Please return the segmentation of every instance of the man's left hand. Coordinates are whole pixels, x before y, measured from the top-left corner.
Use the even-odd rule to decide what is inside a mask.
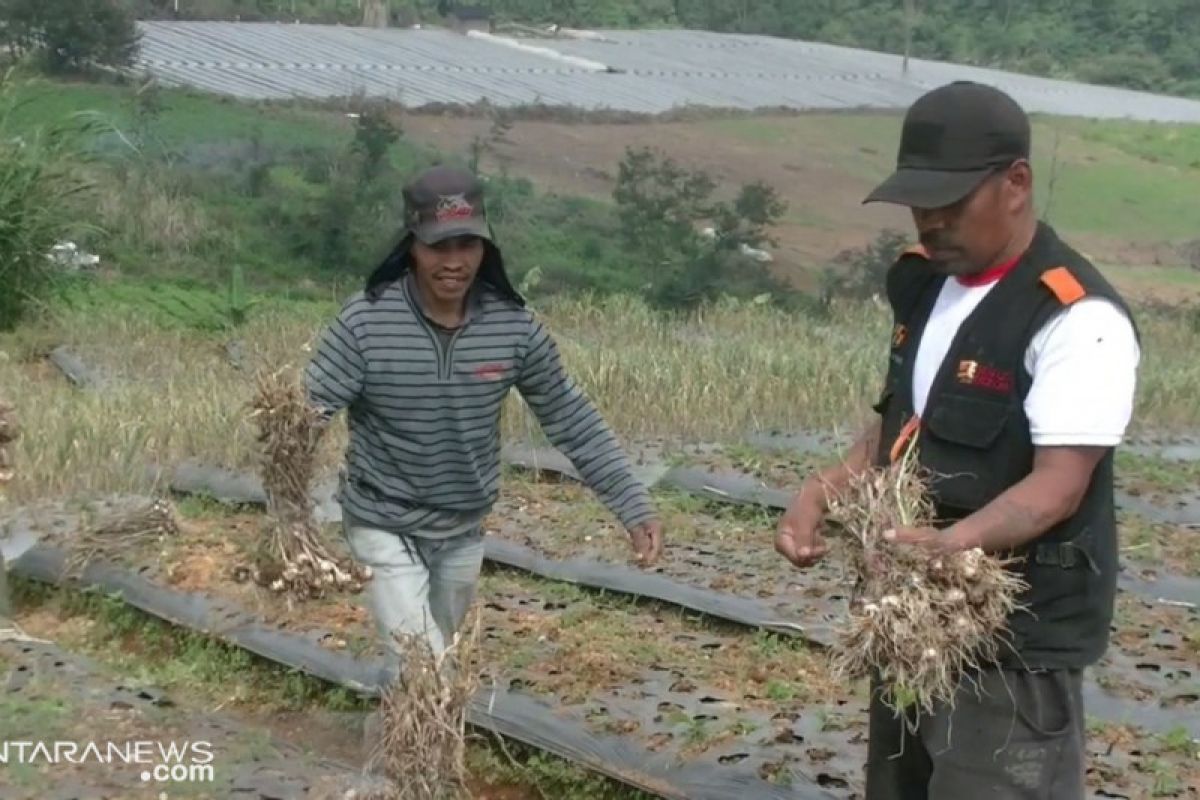
[[[641,565],[648,566],[656,563],[663,551],[664,541],[661,521],[653,519],[629,529],[631,544]]]
[[[940,530],[929,527],[912,528],[908,527],[901,527],[884,533],[884,539],[892,543],[919,547],[934,555],[946,555],[962,551],[969,548],[953,530]]]

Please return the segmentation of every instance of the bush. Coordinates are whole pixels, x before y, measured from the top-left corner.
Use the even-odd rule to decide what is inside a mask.
[[[766,231],[782,217],[786,207],[773,188],[759,182],[743,186],[732,203],[713,199],[717,184],[706,172],[689,170],[646,148],[628,151],[620,165],[614,194],[627,258],[633,268],[643,270],[649,298],[658,307],[691,308],[723,296],[740,297],[786,294],[785,286],[773,278],[766,264],[747,254],[747,248],[759,249],[769,241]]]
[[[48,72],[59,73],[83,71],[94,66],[124,68],[132,65],[136,57],[140,37],[133,14],[115,0],[0,0],[0,18],[7,22],[0,30],[5,42],[18,57],[31,55],[37,58]]]
[[[903,233],[892,229],[885,229],[866,247],[843,251],[834,258],[833,266],[826,268],[821,281],[821,302],[826,305],[836,297],[859,299],[868,299],[884,293],[887,272],[910,242],[910,237]]]
[[[402,139],[402,130],[390,121],[383,107],[369,105],[363,108],[356,120],[355,135],[345,152],[325,156],[323,169],[313,170],[314,184],[320,187],[312,200],[302,203],[300,212],[279,211],[293,243],[293,254],[309,258],[324,270],[332,272],[351,272],[367,267],[368,253],[375,249],[381,231],[394,229],[401,216],[399,193],[394,190],[402,181],[391,161],[393,146]]]
[[[1077,78],[1081,81],[1094,84],[1118,86],[1143,91],[1155,91],[1171,85],[1173,80],[1169,70],[1162,60],[1156,56],[1142,53],[1113,53],[1100,56],[1080,64],[1075,71]]]
[[[22,136],[13,136],[7,125],[17,87],[6,77],[0,81],[0,288],[0,329],[12,329],[43,296],[53,278],[53,264],[48,257],[53,246],[63,238],[82,232],[86,226],[79,223],[82,195],[89,187],[79,173],[81,130],[78,118]]]

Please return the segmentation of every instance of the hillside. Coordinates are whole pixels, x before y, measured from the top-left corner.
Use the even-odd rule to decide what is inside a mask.
[[[234,263],[244,269],[250,286],[311,292],[356,282],[395,240],[399,184],[417,166],[444,157],[467,163],[474,156],[493,178],[498,228],[518,281],[537,268],[542,290],[573,289],[638,292],[647,267],[620,242],[612,196],[617,169],[627,147],[650,144],[683,166],[712,176],[719,196],[730,197],[741,185],[760,179],[775,188],[787,205],[773,235],[773,272],[791,285],[811,290],[839,252],[868,245],[885,227],[907,232],[912,225],[898,208],[859,205],[863,195],[890,168],[900,119],[895,114],[826,114],[734,117],[678,122],[598,124],[528,120],[505,121],[498,131],[492,118],[385,113],[399,135],[366,185],[354,181],[356,128],[346,106],[308,107],[242,104],[175,90],[136,94],[125,88],[78,84],[28,89],[29,100],[9,121],[19,131],[85,108],[97,111],[108,127],[96,142],[100,155],[97,211],[107,234],[88,244],[125,274],[225,286]],[[1190,268],[1200,227],[1200,209],[1189,199],[1200,195],[1200,127],[1042,119],[1035,130],[1042,214],[1128,286],[1169,297],[1194,296],[1200,273]]]
[[[882,229],[912,230],[904,210],[882,205],[860,206],[861,199],[891,170],[901,118],[893,114],[815,114],[784,117],[759,116],[688,122],[600,125],[521,120],[496,147],[498,157],[512,174],[526,176],[546,190],[607,201],[622,152],[627,147],[650,142],[685,164],[705,170],[729,187],[757,179],[773,184],[788,202],[788,213],[774,234],[780,243],[776,253],[781,271],[799,280],[844,249],[861,247]],[[1169,268],[1188,264],[1192,256],[1188,245],[1200,230],[1200,209],[1185,199],[1200,194],[1200,128],[1041,119],[1035,127],[1035,166],[1042,214],[1099,262],[1125,268],[1139,284],[1153,274],[1171,283],[1192,283],[1185,269],[1166,279]],[[489,128],[486,120],[410,115],[404,123],[412,139],[458,151]]]

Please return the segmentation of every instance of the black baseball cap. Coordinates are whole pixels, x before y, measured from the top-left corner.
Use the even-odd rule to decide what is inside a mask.
[[[429,168],[417,175],[403,190],[405,220],[408,228],[423,243],[431,245],[455,236],[477,236],[491,242],[491,235],[485,212],[482,182],[468,170],[441,165]]]
[[[993,87],[969,81],[959,81],[935,89],[918,98],[909,109],[904,119],[896,171],[871,193],[863,203],[887,202],[924,209],[942,208],[962,200],[990,175],[1018,160],[1029,158],[1031,143],[1030,122],[1024,110],[1007,94]]]

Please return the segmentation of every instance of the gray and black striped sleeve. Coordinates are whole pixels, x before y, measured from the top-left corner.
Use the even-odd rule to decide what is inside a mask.
[[[532,324],[530,339],[517,382],[518,389],[535,414],[548,439],[570,459],[586,483],[627,529],[654,518],[656,514],[647,491],[632,473],[630,461],[614,435],[593,404],[578,387],[562,366],[556,345],[543,325],[535,320]]]
[[[347,303],[338,316],[324,332],[319,340],[305,373],[305,384],[310,404],[322,411],[326,419],[333,417],[336,413],[350,405],[362,391],[365,366],[355,331],[355,319],[361,303],[365,301],[358,296]]]

